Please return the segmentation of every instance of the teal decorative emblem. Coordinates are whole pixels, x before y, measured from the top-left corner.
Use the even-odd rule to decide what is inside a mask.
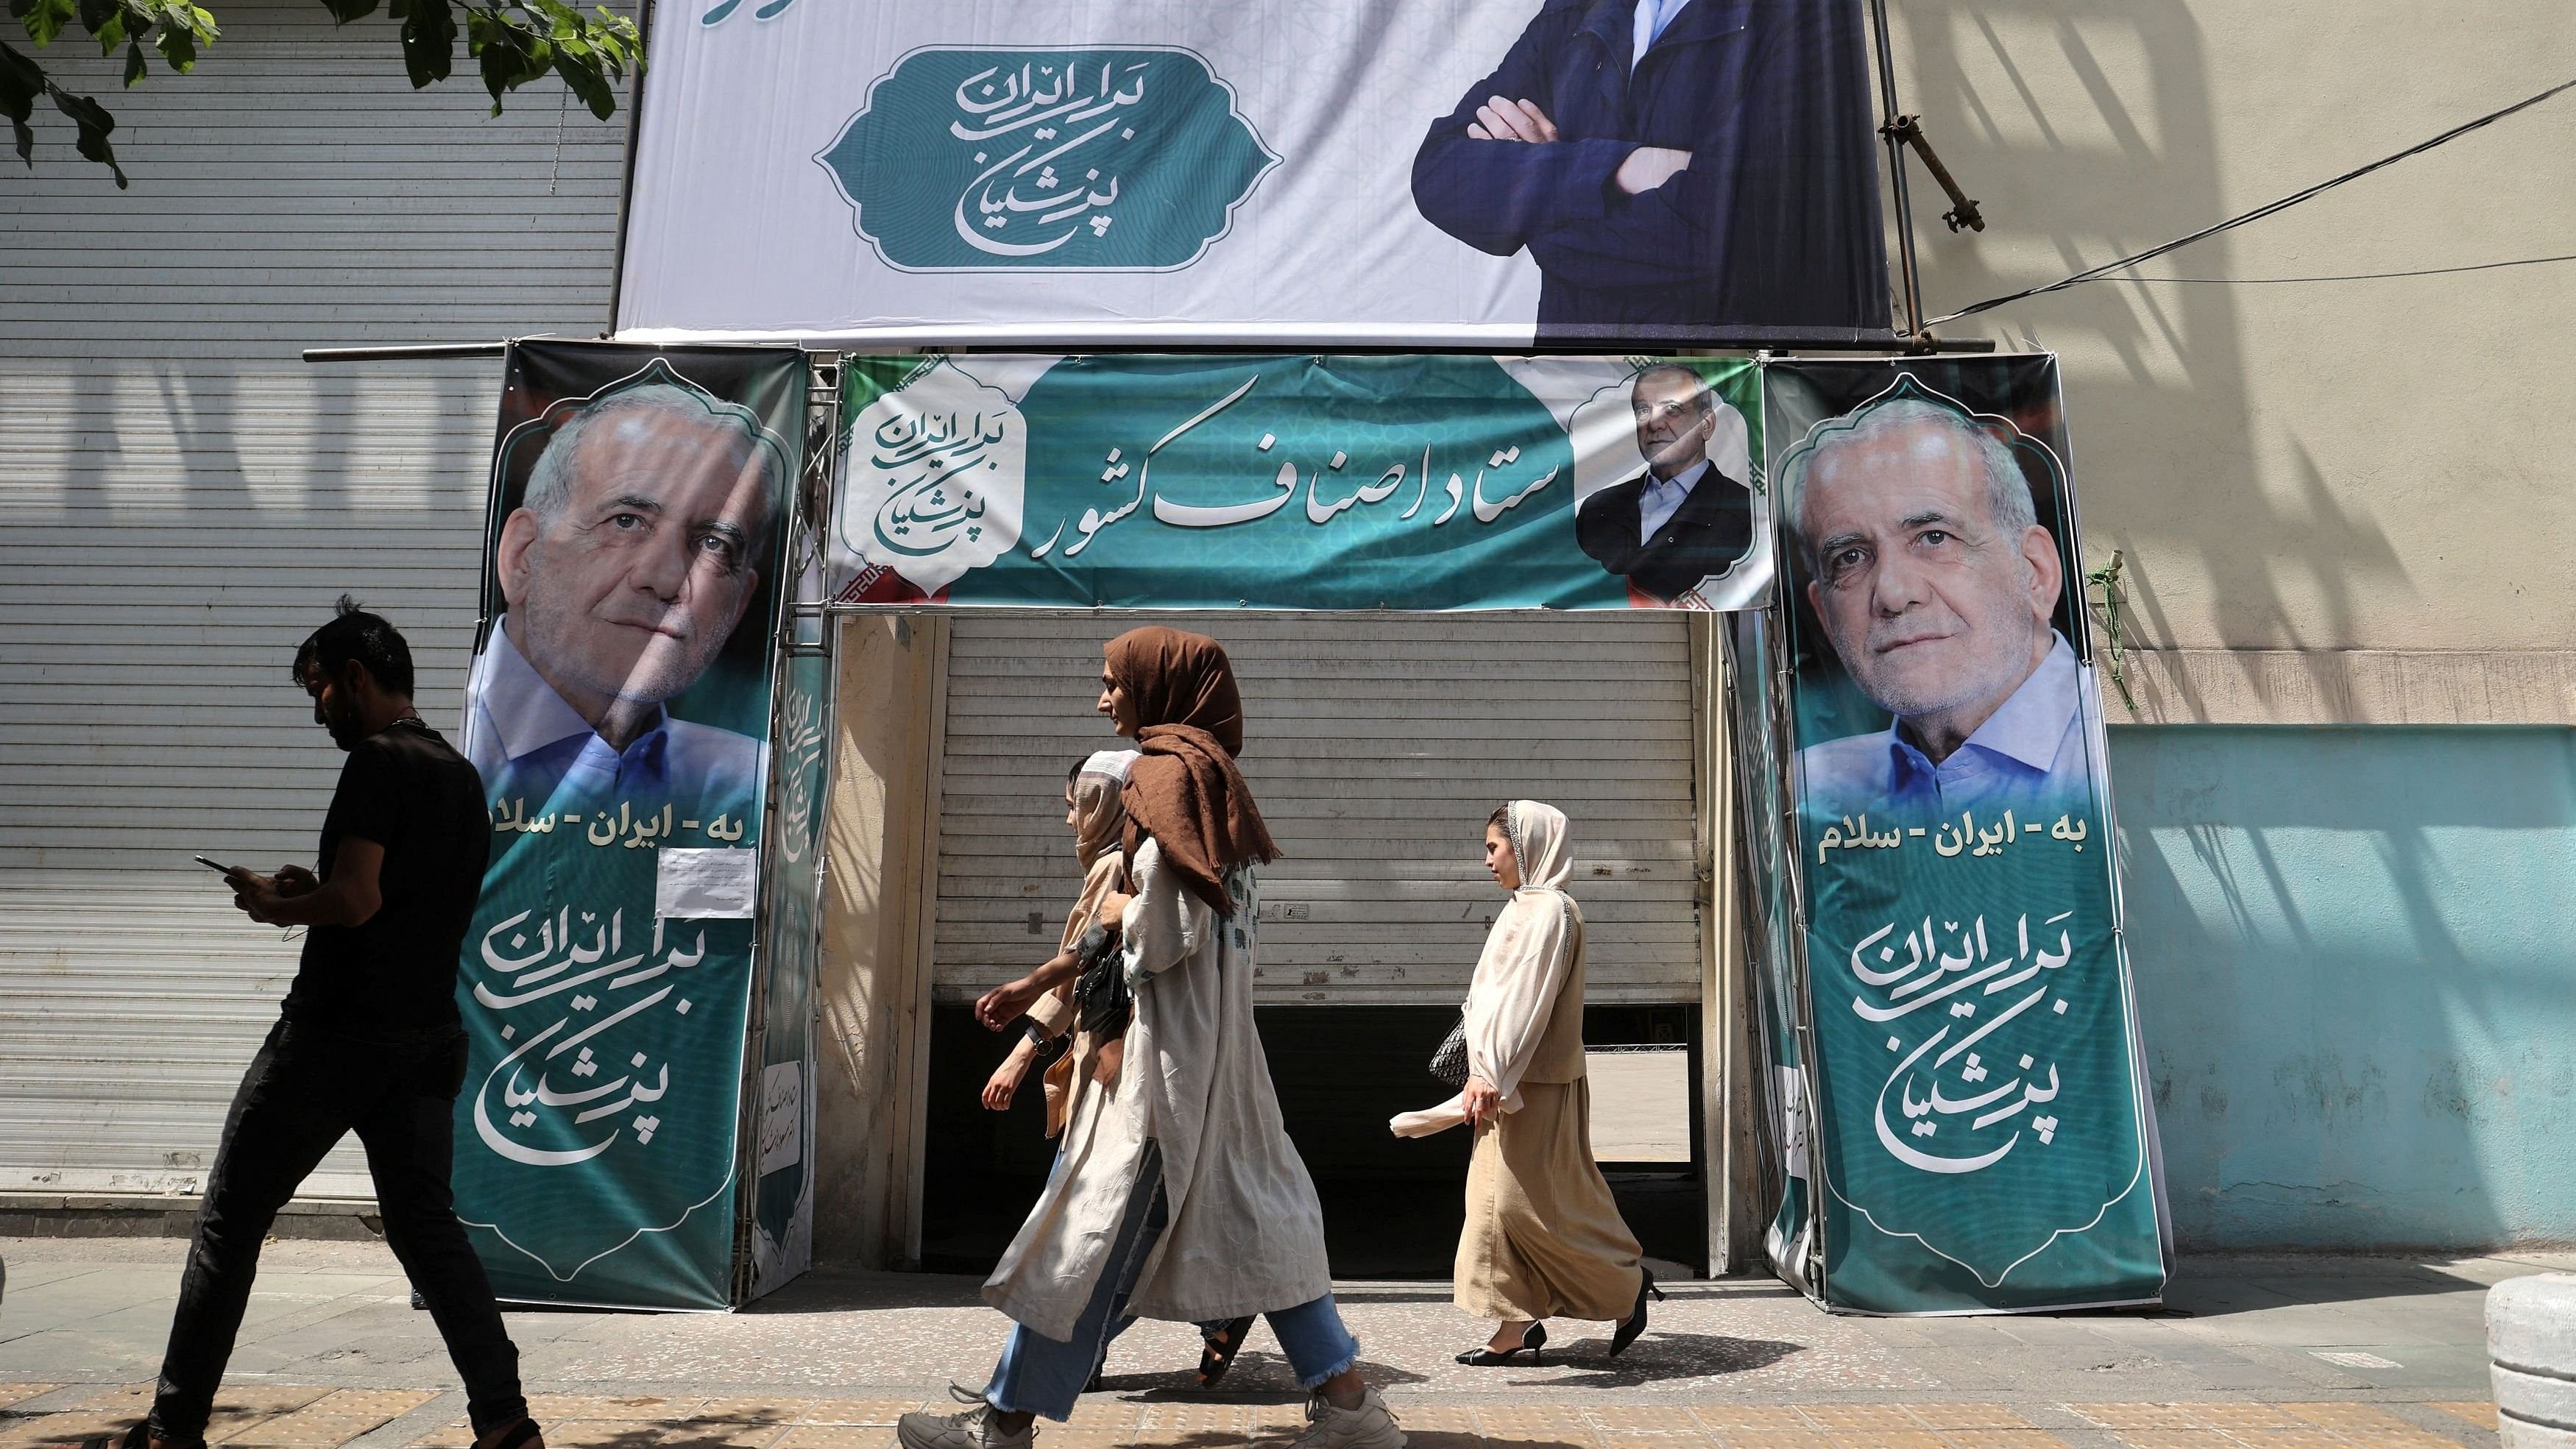
[[[930,47],[910,52],[872,86],[865,104],[818,157],[856,211],[856,228],[891,266],[923,271],[1016,269],[1168,270],[1189,266],[1232,226],[1233,213],[1278,159],[1235,108],[1233,91],[1195,53],[1160,47],[1054,50]]]

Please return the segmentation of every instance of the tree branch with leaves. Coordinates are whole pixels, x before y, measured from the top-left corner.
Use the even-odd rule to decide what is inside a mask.
[[[634,21],[599,7],[586,13],[560,0],[390,0],[386,15],[400,24],[400,46],[409,79],[416,90],[450,77],[460,25],[498,116],[505,94],[549,74],[556,75],[601,120],[616,113],[616,85],[644,67],[640,36]],[[22,25],[33,50],[42,50],[76,29],[98,42],[102,57],[124,52],[123,84],[130,89],[148,74],[147,46],[170,70],[186,74],[221,34],[214,14],[190,0],[9,0],[10,12]],[[130,185],[110,143],[115,118],[97,99],[66,88],[27,50],[0,39],[0,114],[9,118],[18,156],[33,168],[36,106],[43,101],[74,124],[78,154],[110,169],[120,190]],[[320,0],[341,25],[375,13],[380,0]]]

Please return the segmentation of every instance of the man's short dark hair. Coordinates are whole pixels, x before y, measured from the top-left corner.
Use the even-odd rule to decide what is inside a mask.
[[[346,593],[337,600],[335,618],[314,632],[297,650],[292,673],[298,685],[305,683],[308,672],[317,667],[327,676],[336,676],[348,661],[359,662],[379,687],[390,694],[407,697],[414,692],[414,667],[406,640],[388,620],[364,610]]]

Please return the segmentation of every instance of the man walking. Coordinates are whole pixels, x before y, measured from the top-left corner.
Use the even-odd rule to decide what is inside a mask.
[[[299,968],[278,1022],[251,1063],[228,1115],[180,1289],[172,1330],[150,1417],[123,1436],[123,1448],[198,1449],[245,1308],[261,1244],[277,1212],[341,1136],[354,1129],[366,1149],[387,1241],[427,1305],[465,1383],[478,1449],[543,1449],[517,1379],[517,1359],[486,1277],[453,1211],[450,1189],[453,1102],[465,1072],[466,1044],[453,995],[460,947],[479,891],[492,836],[476,769],[414,712],[409,647],[390,623],[341,597],[337,615],[298,649],[293,676],[314,700],[314,717],[348,755],[320,835],[319,873],[289,864],[268,877],[231,869],[236,906],[257,923],[308,927]]]

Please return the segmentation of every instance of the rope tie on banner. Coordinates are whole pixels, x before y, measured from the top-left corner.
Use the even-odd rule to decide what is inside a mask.
[[[2381,169],[2429,151],[2576,88],[2576,79],[2569,79],[2522,100],[2459,125],[2409,147],[2210,226],[2126,257],[2096,266],[2043,285],[1980,301],[1924,324],[1928,327],[1944,324],[2025,299],[2095,281],[2218,234],[2267,217]],[[2511,262],[2490,265],[2518,265],[2527,263]],[[2530,261],[2560,260],[2541,257]]]

